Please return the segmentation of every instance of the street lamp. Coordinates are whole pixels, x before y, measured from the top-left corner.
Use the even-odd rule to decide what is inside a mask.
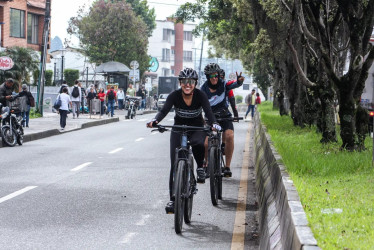
[[[61,85],[63,84],[63,80],[64,66],[64,57],[66,50],[64,49],[62,49],[60,50],[61,54]]]

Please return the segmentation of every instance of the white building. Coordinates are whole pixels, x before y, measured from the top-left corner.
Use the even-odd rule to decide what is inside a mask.
[[[152,58],[151,66],[147,75],[152,78],[152,83],[156,84],[159,76],[178,76],[180,71],[181,70],[186,67],[194,68],[194,51],[193,51],[195,39],[192,32],[196,25],[194,24],[187,24],[175,23],[170,19],[162,21],[160,20],[156,20],[156,27],[149,39],[148,53]]]

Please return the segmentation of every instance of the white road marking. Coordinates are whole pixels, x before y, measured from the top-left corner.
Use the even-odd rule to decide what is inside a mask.
[[[134,232],[130,232],[126,234],[120,242],[120,243],[124,244],[129,243],[134,236],[138,234]]]
[[[168,119],[168,121],[174,121],[174,119]]]
[[[154,135],[160,133],[157,131],[153,132],[150,134]]]
[[[117,148],[117,149],[110,151],[109,154],[113,154],[118,152],[124,149],[122,148]]]
[[[138,119],[140,120],[136,120],[140,122],[147,121],[147,119]]]
[[[144,138],[139,138],[134,141],[138,142],[144,140]]]
[[[146,224],[146,220],[151,217],[150,216],[149,214],[145,215],[142,215],[142,219],[139,220],[136,224],[136,225],[141,226],[145,225]]]
[[[71,171],[77,171],[90,165],[91,164],[93,163],[91,162],[87,162],[85,163],[84,163],[70,170]]]
[[[37,187],[38,186],[28,186],[22,189],[12,193],[8,195],[1,198],[0,199],[0,203],[4,202],[15,197],[20,195],[33,189]]]

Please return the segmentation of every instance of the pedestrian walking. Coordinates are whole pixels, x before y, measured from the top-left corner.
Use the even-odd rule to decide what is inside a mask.
[[[97,95],[98,99],[99,97],[100,103],[100,118],[104,113],[104,103],[106,95],[104,89],[105,88],[100,88],[99,93]]]
[[[87,100],[89,111],[92,115],[92,111],[93,101],[96,97],[96,93],[93,91],[95,91],[93,87],[91,87],[90,90],[90,92],[88,93],[86,98]]]
[[[74,120],[76,115],[77,119],[79,117],[80,109],[81,98],[82,96],[81,89],[78,84],[79,84],[79,81],[77,80],[75,80],[75,84],[72,89],[71,92],[72,110],[73,114],[73,118]]]
[[[20,102],[21,114],[23,119],[22,126],[25,127],[29,127],[29,118],[30,108],[31,106],[35,106],[35,102],[33,97],[31,93],[27,90],[27,85],[25,84],[22,85],[22,90],[19,94]]]
[[[124,101],[125,95],[122,89],[123,88],[119,88],[119,90],[117,94],[118,106],[119,110],[123,110],[124,108]]]
[[[81,89],[81,106],[82,108],[81,113],[84,114],[85,110],[85,99],[87,95],[86,89],[83,87],[82,86],[81,82],[79,82],[78,85]]]
[[[62,84],[58,93],[61,94],[63,89],[63,88],[67,88],[68,90],[68,95],[69,93],[68,85],[65,79]]]
[[[126,96],[127,95],[131,97],[134,97],[135,95],[135,89],[134,89],[132,84],[130,83],[128,88],[126,92]]]
[[[106,97],[108,105],[108,112],[112,113],[111,114],[111,117],[113,117],[114,113],[114,107],[116,102],[117,104],[117,95],[115,91],[114,92],[114,87],[112,86],[109,91],[107,91]]]
[[[252,89],[252,92],[246,96],[246,97],[245,101],[248,106],[248,108],[245,115],[245,120],[247,116],[250,111],[251,111],[251,116],[253,120],[254,114],[254,113],[256,101],[255,89]]]
[[[260,95],[259,93],[256,93],[256,98],[255,102],[256,106],[257,104],[261,104],[261,100]]]
[[[146,97],[146,91],[144,87],[145,86],[141,86],[140,88],[139,86],[139,89],[136,94],[137,96],[141,97],[141,104],[140,109],[145,109]]]
[[[66,125],[66,120],[69,108],[69,103],[71,107],[72,106],[72,102],[69,95],[68,94],[68,87],[67,89],[66,87],[62,89],[62,93],[60,94],[58,98],[60,98],[61,102],[61,105],[59,109],[60,119],[60,124],[61,130],[64,130]]]

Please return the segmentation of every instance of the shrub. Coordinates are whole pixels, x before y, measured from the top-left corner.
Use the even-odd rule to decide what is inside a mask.
[[[73,86],[75,81],[75,80],[79,79],[79,70],[71,69],[65,69],[64,72],[64,78],[69,86]]]
[[[46,70],[45,73],[45,85],[48,86],[52,86],[53,84],[52,80],[53,72],[52,70]]]
[[[33,71],[33,84],[36,85],[38,84],[39,74],[39,69],[37,69]]]
[[[244,98],[240,95],[236,95],[235,98],[235,100],[237,104],[242,103],[243,99]]]

